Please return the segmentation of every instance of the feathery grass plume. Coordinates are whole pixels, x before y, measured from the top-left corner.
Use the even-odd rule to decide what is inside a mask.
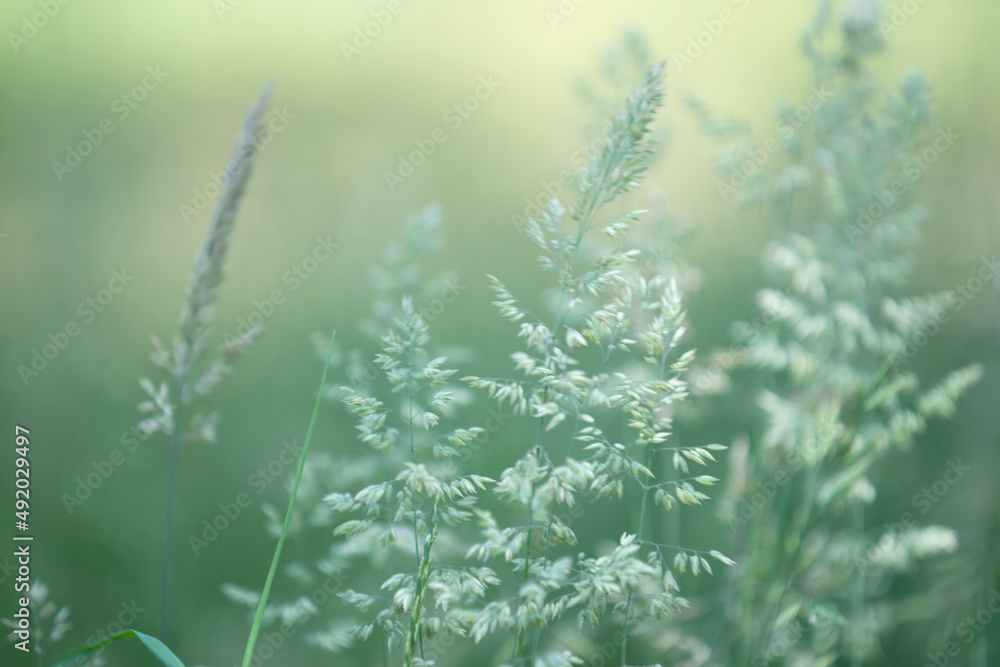
[[[393,458],[397,472],[394,478],[373,484],[353,493],[334,492],[325,499],[335,511],[361,514],[361,518],[341,522],[333,532],[349,540],[375,541],[382,548],[395,544],[401,535],[400,545],[413,544],[409,555],[416,563],[408,573],[397,559],[396,572],[380,586],[390,598],[348,590],[341,595],[345,601],[369,617],[351,630],[352,638],[366,640],[377,626],[386,635],[388,651],[403,647],[405,667],[427,663],[423,639],[444,635],[463,635],[468,625],[465,607],[482,598],[489,586],[499,583],[490,568],[440,564],[441,557],[431,550],[437,539],[447,539],[445,533],[471,518],[477,494],[494,480],[476,474],[460,475],[450,462],[459,457],[484,430],[480,428],[437,428],[448,405],[455,398],[448,381],[456,371],[444,368],[445,357],[430,358],[425,348],[429,341],[429,329],[408,296],[403,299],[403,314],[383,336],[383,351],[374,357],[389,391],[383,399],[345,387],[344,401],[358,420],[359,438],[368,446]]]
[[[745,470],[734,470],[730,522],[737,540],[733,552],[741,562],[718,613],[737,622],[717,644],[716,659],[732,651],[734,666],[774,660],[778,645],[788,664],[830,664],[839,659],[856,667],[877,656],[879,636],[902,619],[901,602],[887,600],[875,591],[922,559],[957,549],[957,533],[941,526],[901,525],[882,533],[865,525],[864,508],[875,500],[876,488],[870,477],[873,464],[895,450],[910,447],[931,418],[952,416],[958,397],[981,377],[978,365],[955,370],[930,389],[900,363],[916,336],[933,335],[953,301],[949,294],[907,298],[901,294],[913,275],[923,209],[904,202],[902,193],[869,223],[858,222],[880,193],[913,187],[911,156],[932,134],[926,88],[919,75],[907,75],[898,93],[885,92],[863,73],[866,57],[882,48],[877,2],[858,0],[839,10],[825,2],[802,44],[824,97],[805,120],[782,111],[780,151],[740,186],[743,203],[770,204],[782,234],[766,251],[764,261],[773,285],[758,292],[758,323],[739,325],[742,365],[751,375],[734,378],[742,395],[755,396],[760,422],[746,449]],[[717,165],[728,179],[760,149],[737,124],[718,121],[699,109],[708,130],[735,139]],[[774,479],[783,479],[765,509],[755,508],[750,498]]]
[[[336,459],[322,452],[311,458],[304,475],[289,533],[296,549],[296,558],[285,566],[283,573],[300,594],[283,601],[270,601],[263,615],[263,625],[293,624],[305,642],[332,653],[351,648],[358,638],[358,624],[318,607],[308,597],[325,578],[335,577],[339,589],[350,579],[354,587],[365,587],[374,573],[403,570],[424,548],[409,538],[412,520],[398,531],[407,533],[406,540],[379,542],[381,532],[373,529],[330,544],[326,554],[308,553],[301,547],[319,534],[326,545],[330,526],[339,523],[331,503],[344,489],[361,489],[375,480],[390,480],[397,476],[406,452],[397,455],[369,449],[369,453],[346,458],[342,452]],[[431,205],[405,218],[399,238],[389,241],[381,264],[371,270],[370,283],[373,294],[371,312],[358,323],[363,344],[337,356],[349,386],[325,385],[325,398],[377,401],[379,396],[393,395],[375,350],[368,350],[368,341],[378,342],[378,353],[384,353],[384,337],[404,321],[423,321],[419,314],[445,291],[455,289],[454,277],[448,273],[429,275],[424,265],[443,249],[441,209],[436,205]],[[456,466],[448,460],[452,452],[463,456],[471,447],[456,449],[453,440],[465,437],[462,430],[441,434],[417,447],[419,456],[429,449],[438,460],[436,473],[451,477]],[[459,559],[465,550],[450,528],[441,527],[433,548],[441,562]],[[234,603],[254,609],[260,598],[260,592],[229,583],[222,590]],[[424,607],[417,604],[410,614],[405,636],[401,624],[392,647],[406,647],[415,629],[425,634],[427,625],[422,618],[414,627],[412,613]],[[461,403],[463,388],[451,388],[451,400],[438,406],[438,419],[452,418],[454,404]],[[269,532],[281,527],[279,515],[270,505],[264,506]],[[431,570],[420,584],[437,586],[441,575]],[[330,340],[316,334],[312,341],[325,355]],[[455,509],[453,504],[443,507],[440,515],[447,516]],[[482,429],[469,429],[469,435],[479,436]]]
[[[243,128],[238,136],[235,152],[226,169],[226,176],[205,237],[195,256],[194,269],[190,277],[171,352],[154,335],[152,361],[168,377],[157,386],[148,378],[140,378],[140,385],[149,398],[138,407],[147,415],[141,426],[148,435],[160,431],[171,437],[171,452],[165,516],[161,586],[161,638],[166,636],[170,578],[174,504],[177,491],[180,446],[183,442],[212,443],[216,438],[217,413],[207,413],[197,410],[197,403],[211,393],[229,375],[231,362],[244,352],[262,330],[258,327],[239,339],[223,343],[209,361],[204,360],[211,325],[214,318],[217,291],[224,277],[224,265],[239,203],[245,191],[258,143],[257,130],[273,90],[273,83],[267,83],[253,107],[248,110]]]
[[[582,665],[581,657],[550,645],[543,631],[575,608],[579,630],[605,620],[609,605],[622,624],[618,653],[625,666],[630,634],[640,620],[659,617],[684,607],[673,572],[712,571],[708,557],[729,565],[733,562],[717,551],[701,552],[659,542],[652,533],[650,514],[656,504],[672,510],[677,504],[698,504],[709,497],[696,487],[715,483],[715,477],[688,473],[689,464],[706,465],[721,446],[669,447],[672,407],[688,394],[683,375],[694,357],[693,351],[679,352],[685,317],[676,283],[665,275],[646,275],[633,267],[642,254],[637,250],[612,249],[583,263],[578,257],[582,248],[590,256],[601,248],[583,241],[596,228],[612,239],[624,236],[644,212],[636,211],[606,218],[605,205],[637,187],[655,151],[648,131],[663,98],[663,64],[653,65],[612,122],[610,134],[581,176],[576,203],[568,210],[555,198],[540,218],[528,220],[524,232],[543,251],[537,260],[544,271],[553,274],[559,293],[551,325],[537,316],[494,277],[489,277],[500,315],[519,325],[526,349],[510,355],[524,379],[465,378],[473,387],[537,422],[536,437],[522,457],[503,471],[495,490],[513,524],[503,527],[492,511],[478,511],[483,537],[468,553],[481,559],[502,559],[518,581],[503,588],[508,596],[488,603],[476,616],[471,630],[477,642],[499,631],[512,633],[510,664]],[[615,534],[617,546],[602,554],[573,553],[577,540],[569,510],[585,500],[590,507],[601,498],[617,498],[627,493],[638,501],[629,514],[630,531]],[[661,481],[654,472],[667,451],[680,478]]]

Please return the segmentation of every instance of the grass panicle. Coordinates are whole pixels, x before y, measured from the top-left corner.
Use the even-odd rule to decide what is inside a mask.
[[[170,437],[171,444],[165,510],[161,583],[161,637],[167,636],[174,511],[178,486],[180,447],[185,442],[213,443],[218,414],[199,411],[196,403],[208,395],[229,375],[231,364],[261,332],[259,326],[235,343],[228,342],[220,346],[215,356],[206,362],[204,358],[215,310],[218,289],[223,279],[225,262],[240,202],[245,192],[258,142],[257,131],[273,90],[273,83],[268,83],[248,112],[231,160],[205,237],[195,256],[194,268],[189,280],[172,348],[168,350],[155,336],[152,340],[154,347],[153,362],[169,378],[158,385],[146,378],[140,378],[140,384],[149,398],[140,405],[140,411],[146,415],[141,425],[147,436],[159,431]]]
[[[601,625],[611,612],[621,623],[619,655],[624,666],[630,629],[642,618],[662,617],[686,606],[672,571],[698,573],[712,568],[699,552],[649,539],[644,530],[654,502],[669,511],[680,505],[699,504],[709,497],[697,488],[717,481],[709,475],[690,475],[674,481],[657,479],[654,469],[662,452],[673,450],[673,467],[687,473],[689,462],[703,466],[714,460],[710,450],[720,446],[668,448],[673,406],[688,394],[684,377],[694,353],[677,349],[685,333],[685,316],[674,276],[655,272],[638,249],[605,248],[587,236],[598,229],[610,240],[623,239],[645,211],[609,215],[604,207],[637,187],[654,157],[656,141],[649,129],[664,98],[663,63],[652,66],[611,122],[609,135],[581,175],[576,202],[568,209],[556,198],[540,218],[527,220],[524,233],[540,248],[539,267],[552,275],[559,294],[550,321],[541,319],[492,275],[490,281],[500,315],[517,324],[526,348],[511,355],[523,379],[466,378],[470,385],[537,423],[536,436],[521,459],[503,471],[495,491],[517,521],[504,528],[492,512],[481,511],[482,539],[469,550],[472,556],[509,562],[520,581],[508,598],[489,603],[474,620],[473,631],[477,641],[496,631],[512,632],[510,664],[580,665],[582,657],[551,647],[545,631],[573,608],[579,628]],[[572,547],[577,541],[575,528],[562,517],[579,502],[590,508],[600,499],[616,499],[626,494],[634,499],[629,524],[613,536],[618,544],[604,555],[580,552]],[[732,563],[719,553],[719,562]]]
[[[982,374],[978,365],[957,369],[930,386],[904,363],[913,341],[933,329],[949,309],[949,295],[908,296],[903,290],[913,279],[923,208],[903,198],[870,225],[859,224],[858,212],[867,210],[887,183],[909,182],[907,160],[931,134],[929,94],[920,76],[908,73],[898,91],[885,91],[865,73],[866,60],[883,47],[876,3],[858,2],[839,11],[822,11],[802,44],[824,97],[806,120],[792,124],[784,110],[777,125],[787,129],[774,163],[744,180],[737,201],[769,208],[780,234],[763,256],[770,284],[757,293],[760,313],[753,323],[742,323],[734,357],[746,373],[734,379],[734,390],[753,401],[747,408],[758,420],[731,473],[742,482],[730,488],[727,520],[736,539],[732,551],[741,563],[721,597],[718,625],[730,628],[712,655],[733,654],[739,665],[770,657],[776,646],[788,644],[786,659],[803,664],[832,657],[858,667],[878,655],[878,637],[890,632],[909,604],[904,597],[892,605],[876,600],[871,592],[930,557],[957,550],[957,533],[938,525],[911,525],[882,532],[867,523],[865,510],[877,497],[872,469],[879,460],[912,446],[931,420],[953,415],[956,401]],[[724,186],[734,189],[740,164],[760,146],[737,124],[715,133],[727,142],[719,163]],[[754,509],[750,499],[775,478],[785,480],[764,509]],[[724,127],[696,105],[707,129]]]

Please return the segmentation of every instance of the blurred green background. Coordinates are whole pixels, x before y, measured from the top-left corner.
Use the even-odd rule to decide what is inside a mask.
[[[278,80],[273,107],[292,119],[261,152],[240,212],[215,330],[231,332],[273,288],[284,288],[288,298],[266,322],[267,331],[213,402],[223,413],[218,447],[184,449],[178,507],[174,647],[189,664],[226,665],[237,662],[247,630],[244,614],[219,594],[225,580],[259,587],[274,547],[256,503],[198,559],[186,547],[186,535],[246,487],[247,475],[274,458],[283,440],[303,437],[320,368],[308,334],[337,328],[346,347],[359,339],[355,322],[369,310],[368,272],[407,213],[435,201],[443,206],[448,248],[434,268],[455,270],[468,287],[432,327],[439,343],[477,341],[482,349],[508,349],[514,333],[492,308],[483,273],[499,274],[515,292],[530,293],[537,279],[531,247],[509,221],[571,162],[595,116],[574,92],[574,80],[596,78],[602,52],[628,28],[641,31],[653,56],[667,59],[668,104],[658,127],[669,139],[643,195],[665,197],[696,231],[685,259],[702,272],[702,288],[688,297],[695,344],[703,350],[727,345],[729,322],[752,315],[760,252],[778,226],[764,214],[742,212],[719,198],[710,158],[712,147],[680,100],[691,94],[749,121],[762,140],[773,133],[772,113],[779,98],[798,103],[808,95],[810,73],[798,50],[798,33],[811,16],[811,4],[793,0],[578,2],[512,0],[504,3],[400,0],[402,9],[349,63],[340,46],[388,3],[378,0],[347,3],[183,0],[134,3],[78,0],[61,5],[30,40],[14,39],[45,3],[9,0],[0,9],[5,42],[0,47],[0,270],[3,277],[1,407],[11,447],[15,422],[32,429],[34,575],[50,584],[54,598],[72,607],[74,628],[60,646],[65,651],[105,627],[133,599],[144,609],[134,627],[155,632],[158,622],[160,549],[168,444],[161,436],[145,442],[71,515],[61,499],[114,450],[138,419],[139,375],[153,375],[148,336],[172,337],[192,258],[210,218],[208,209],[184,219],[182,211],[225,165],[246,108],[268,78]],[[996,74],[1000,5],[990,0],[928,1],[890,36],[890,51],[875,61],[877,77],[892,84],[911,66],[922,70],[933,87],[939,126],[953,126],[961,138],[921,180],[914,198],[931,208],[915,292],[951,289],[984,257],[1000,250],[1000,82]],[[973,359],[987,362],[987,376],[964,401],[957,420],[933,427],[903,468],[888,461],[881,469],[884,520],[894,519],[920,484],[936,479],[950,457],[974,462],[973,476],[926,518],[972,531],[997,482],[998,298],[985,289],[912,362],[931,377]],[[501,84],[408,179],[390,192],[383,174],[442,122],[444,111],[473,92],[484,75]],[[16,369],[73,320],[82,331],[26,386]],[[108,117],[116,128],[61,181],[51,165]],[[316,447],[334,452],[355,435],[343,409],[329,405],[323,413]],[[736,17],[693,64],[681,66],[673,57],[725,9]],[[328,235],[340,248],[293,292],[282,277]],[[77,305],[96,296],[122,268],[135,279],[88,323]],[[149,66],[167,74],[125,118],[115,100],[141,83]],[[502,373],[507,359],[499,353],[462,361],[462,373]],[[717,419],[691,437],[727,438],[741,426]],[[152,659],[124,646],[110,664],[152,664]],[[893,649],[918,661],[928,648],[899,636]],[[0,586],[0,617],[14,609],[10,576]],[[2,498],[12,498],[11,452],[3,456]],[[29,664],[6,644],[0,650],[3,664]],[[283,496],[275,484],[264,496],[280,503]],[[4,536],[13,528],[5,507]]]

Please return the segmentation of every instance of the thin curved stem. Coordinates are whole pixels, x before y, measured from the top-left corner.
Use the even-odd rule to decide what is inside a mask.
[[[181,418],[186,379],[181,379],[180,384],[180,402],[173,416],[173,426],[164,526],[161,579],[160,638],[166,642],[168,627],[168,604],[171,573],[173,522],[174,509],[179,473],[180,432],[183,424]]]

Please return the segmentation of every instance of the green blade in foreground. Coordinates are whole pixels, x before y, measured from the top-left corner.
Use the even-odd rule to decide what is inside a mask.
[[[242,667],[248,667],[250,663],[269,593],[279,561],[284,542],[290,523],[297,494],[303,474],[305,463],[322,398],[334,342],[335,333],[331,337],[329,348],[317,396],[304,444],[297,472],[291,492],[289,503],[281,533],[279,537],[273,558],[261,596],[248,640],[243,661]]]
[[[103,646],[128,637],[137,637],[165,667],[185,667],[183,663],[178,659],[166,645],[156,638],[134,630],[127,630],[110,636],[98,642],[80,648],[57,662],[52,664],[51,667],[57,667],[74,660],[78,657],[92,652]]]
[[[305,462],[322,398],[322,392],[326,379],[333,347],[334,338],[332,335],[315,405],[307,433],[285,520],[251,630],[242,667],[247,667],[251,659],[253,650],[260,627],[264,610],[279,560],[286,534],[289,527],[297,493],[303,473]],[[50,666],[55,667],[66,664],[103,646],[128,637],[137,637],[165,667],[186,667],[167,646],[154,637],[134,630],[127,630],[110,636],[98,642],[82,647]]]

